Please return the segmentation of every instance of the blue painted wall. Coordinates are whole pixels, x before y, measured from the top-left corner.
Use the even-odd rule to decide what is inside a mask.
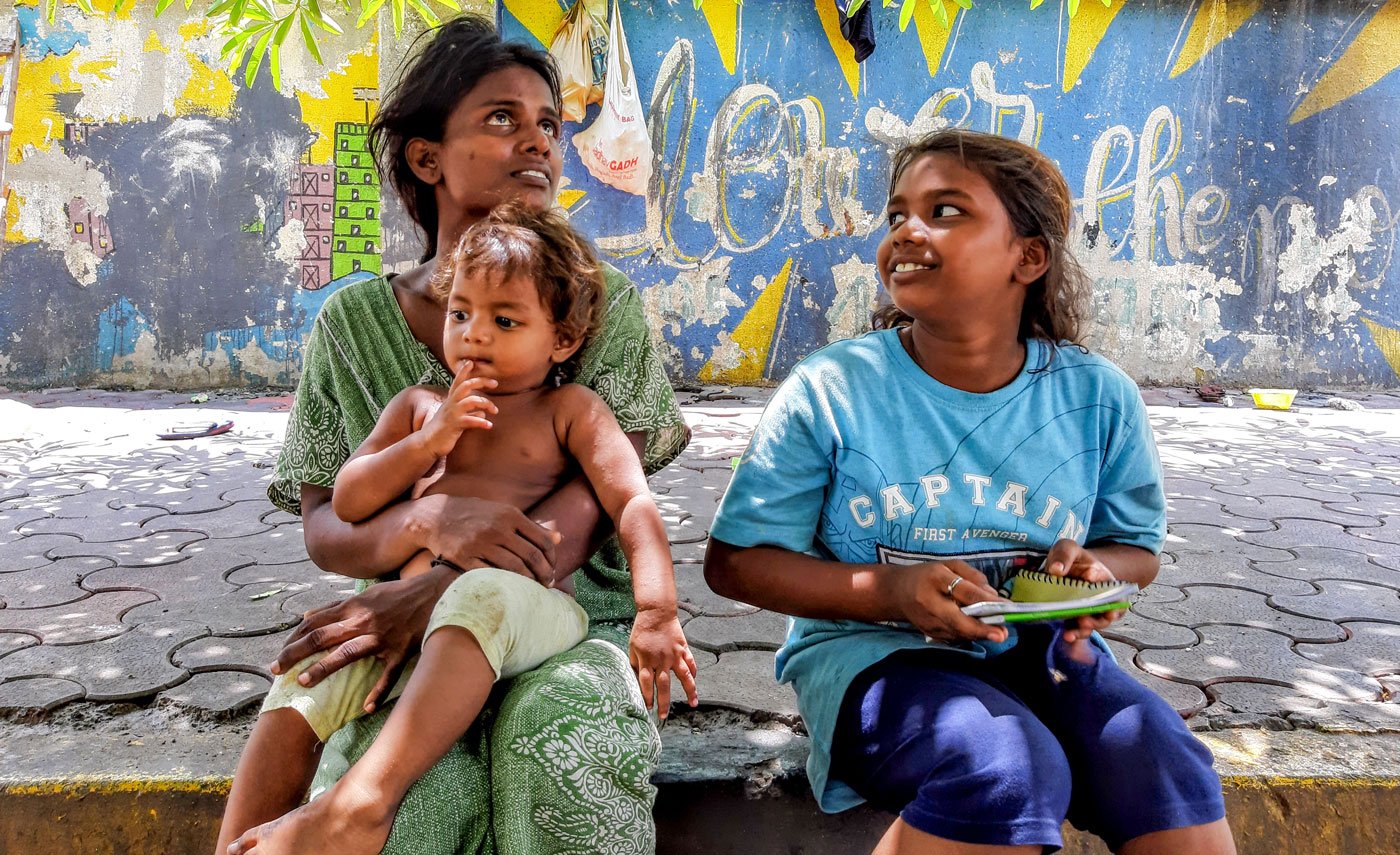
[[[621,7],[656,152],[655,176],[646,198],[622,194],[588,177],[568,141],[563,205],[609,257],[637,281],[674,378],[735,383],[776,382],[801,358],[829,340],[860,333],[879,290],[873,267],[891,151],[920,132],[952,123],[1032,141],[1059,162],[1078,198],[1080,257],[1097,282],[1092,343],[1141,381],[1395,387],[1400,366],[1400,274],[1394,268],[1400,139],[1391,116],[1400,91],[1400,2],[1115,1],[1113,10],[1086,0],[1071,21],[1062,2],[980,1],[967,13],[945,0],[952,29],[937,23],[922,0],[907,31],[899,31],[897,10],[876,7],[876,53],[858,68],[834,27],[834,2],[660,3],[623,0]],[[289,206],[315,133],[308,103],[260,82],[250,89],[235,80],[224,113],[179,109],[141,120],[89,121],[84,112],[94,92],[65,88],[46,63],[108,43],[104,30],[67,6],[55,28],[22,6],[26,61],[42,71],[47,108],[61,114],[50,145],[22,168],[9,164],[32,192],[57,186],[63,215],[82,220],[97,205],[106,245],[75,253],[64,239],[45,235],[7,244],[0,258],[0,383],[11,385],[294,385],[309,322],[336,284],[313,288],[306,272],[329,262],[287,257]],[[497,11],[506,34],[539,44],[562,14],[564,0],[502,0]],[[341,87],[348,121],[364,121],[359,82]],[[392,266],[413,256],[388,230],[384,261]],[[186,46],[217,65],[217,42]],[[83,196],[93,174],[101,175],[102,200]],[[189,171],[191,151],[209,167]]]
[[[1133,2],[1108,10],[1086,1],[1072,22],[1057,3],[983,2],[955,18],[950,34],[923,13],[902,33],[895,10],[875,8],[877,46],[852,92],[816,2],[746,3],[739,11],[733,74],[721,54],[727,35],[688,3],[624,2],[622,9],[640,90],[648,107],[658,167],[648,199],[627,195],[592,180],[568,146],[569,188],[586,194],[573,205],[575,218],[643,289],[677,377],[779,381],[797,360],[831,338],[849,335],[870,295],[891,151],[917,132],[952,123],[1032,141],[1060,164],[1079,200],[1083,262],[1098,281],[1093,342],[1143,382],[1186,382],[1203,375],[1236,383],[1396,385],[1400,273],[1393,268],[1400,141],[1392,118],[1400,76],[1400,3]],[[505,3],[501,19],[506,33],[529,41],[529,3]]]

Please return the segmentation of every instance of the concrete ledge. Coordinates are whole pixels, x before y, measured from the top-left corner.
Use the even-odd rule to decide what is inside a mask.
[[[0,852],[33,855],[84,853],[205,853],[211,850],[231,771],[246,734],[248,721],[203,724],[173,723],[156,737],[132,737],[131,722],[118,719],[83,729],[2,723],[0,731]],[[677,717],[662,732],[666,748],[657,778],[658,851],[667,855],[747,853],[867,853],[890,822],[890,816],[867,807],[835,816],[821,815],[810,796],[802,769],[806,753],[806,737],[780,719],[756,722],[737,712],[710,710]],[[1242,854],[1361,855],[1393,852],[1400,837],[1400,735],[1325,733],[1313,731],[1227,731],[1198,734],[1214,750],[1224,782],[1228,811]],[[1097,855],[1106,851],[1096,840],[1067,828],[1067,855]],[[146,726],[157,711],[141,711]]]

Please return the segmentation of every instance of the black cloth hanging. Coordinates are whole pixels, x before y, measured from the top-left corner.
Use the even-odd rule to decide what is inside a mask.
[[[856,11],[854,15],[848,15],[847,10],[851,4],[851,0],[837,0],[836,4],[840,15],[840,29],[843,37],[853,46],[856,62],[862,62],[873,53],[876,44],[871,7],[874,0],[866,0]]]

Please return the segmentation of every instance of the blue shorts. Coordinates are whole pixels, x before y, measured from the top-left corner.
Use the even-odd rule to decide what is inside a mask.
[[[1021,626],[1016,646],[986,661],[935,651],[908,651],[893,655],[863,672],[848,688],[833,741],[832,774],[874,805],[898,814],[909,826],[941,838],[973,844],[1062,846],[1062,820],[1102,837],[1111,850],[1145,833],[1210,823],[1225,817],[1222,793],[1209,750],[1196,739],[1168,704],[1125,672],[1106,654],[1092,646],[1093,662],[1072,661],[1056,627]]]

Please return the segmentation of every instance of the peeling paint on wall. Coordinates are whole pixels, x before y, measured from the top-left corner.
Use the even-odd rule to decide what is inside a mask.
[[[1392,269],[1399,220],[1391,200],[1400,189],[1390,105],[1400,93],[1400,55],[1394,49],[1398,3],[1374,4],[1362,11],[1245,2],[1085,4],[1072,22],[1051,7],[983,3],[968,11],[945,2],[954,26],[944,30],[927,14],[901,34],[892,15],[876,13],[876,53],[858,67],[834,24],[832,3],[779,3],[722,24],[682,3],[662,6],[624,0],[621,7],[657,157],[656,178],[645,200],[618,194],[566,160],[571,192],[588,202],[571,210],[576,221],[639,285],[676,377],[754,381],[779,381],[801,357],[830,341],[863,332],[878,292],[871,260],[881,234],[889,162],[894,149],[934,129],[967,126],[1039,146],[1060,164],[1077,196],[1076,254],[1097,284],[1090,343],[1143,382],[1183,383],[1206,376],[1223,382],[1394,386],[1399,378],[1386,354],[1387,331],[1400,328],[1400,273]],[[507,34],[530,40],[556,0],[511,0],[501,15]],[[796,282],[775,305],[771,277],[790,257]],[[771,332],[761,348],[751,340],[757,329]]]
[[[1061,165],[1076,196],[1076,253],[1097,284],[1090,342],[1142,382],[1195,382],[1199,375],[1241,384],[1394,386],[1400,378],[1400,271],[1394,270],[1400,168],[1391,105],[1400,94],[1399,1],[1355,9],[1247,2],[1085,4],[1071,22],[1052,5],[980,3],[969,11],[942,0],[954,26],[945,30],[922,2],[904,33],[890,13],[877,13],[877,52],[860,66],[840,35],[831,1],[739,6],[620,2],[657,159],[652,188],[641,198],[600,185],[567,153],[562,205],[612,262],[634,279],[673,377],[727,382],[778,382],[800,358],[829,341],[862,333],[880,291],[874,267],[892,151],[922,133],[952,125],[997,133],[1040,147]],[[413,255],[400,226],[385,230],[382,198],[363,144],[379,95],[381,37],[391,58],[403,48],[372,27],[323,42],[324,68],[293,50],[283,56],[280,91],[263,75],[252,89],[225,73],[207,23],[172,9],[156,20],[145,3],[115,21],[63,4],[53,26],[26,0],[18,6],[24,57],[7,178],[12,188],[0,258],[0,384],[292,385],[311,318],[335,287],[378,272],[386,241],[396,265]],[[560,0],[510,0],[496,4],[506,35],[541,44],[562,16]]]
[[[379,267],[379,187],[362,146],[364,124],[378,104],[376,33],[347,26],[346,38],[323,42],[324,68],[294,50],[284,50],[280,91],[264,75],[251,89],[222,70],[221,43],[201,17],[183,18],[176,5],[157,19],[147,3],[114,18],[62,5],[53,26],[30,3],[18,9],[23,49],[15,129],[6,176],[11,190],[0,270],[0,383],[192,387],[295,384],[302,343],[320,303],[340,284],[372,274]]]

